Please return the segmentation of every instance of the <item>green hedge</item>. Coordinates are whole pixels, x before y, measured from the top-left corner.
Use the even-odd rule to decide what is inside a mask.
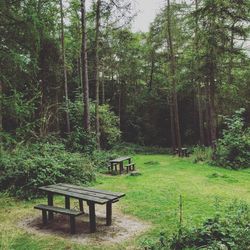
[[[63,144],[36,143],[32,145],[22,146],[11,152],[7,152],[5,151],[1,152],[0,165],[0,191],[10,193],[10,194],[20,198],[29,198],[39,196],[38,187],[45,185],[63,182],[79,184],[85,184],[95,179],[94,167],[93,166],[89,159],[78,153],[71,153],[66,151]]]

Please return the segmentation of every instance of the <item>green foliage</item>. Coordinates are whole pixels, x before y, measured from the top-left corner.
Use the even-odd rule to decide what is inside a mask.
[[[170,245],[170,249],[185,249],[189,248],[200,249],[209,249],[213,250],[218,249],[232,249],[239,250],[237,249],[245,250],[249,249],[250,235],[250,210],[247,204],[241,203],[232,203],[227,209],[223,215],[218,213],[213,217],[205,221],[201,227],[190,229],[182,230],[181,235],[174,236]]]
[[[199,146],[197,146],[192,149],[192,154],[190,158],[191,158],[192,162],[196,163],[201,162],[210,163],[212,160],[212,149],[209,147]]]
[[[66,144],[67,150],[71,151],[72,152],[79,152],[83,153],[90,154],[96,149],[96,142],[95,135],[93,132],[87,133],[86,132],[83,128],[77,128],[72,132],[70,134],[66,140]]]
[[[89,135],[82,129],[83,123],[83,104],[80,96],[78,99],[74,102],[70,102],[69,108],[70,118],[73,130],[70,136],[69,135],[69,140],[67,144],[70,149],[82,152],[92,152],[96,146],[95,137],[95,133],[93,130]],[[119,129],[118,122],[118,118],[115,113],[111,111],[109,105],[101,105],[99,108],[100,125],[101,141],[102,148],[110,148],[120,140],[121,133]],[[90,105],[90,111],[91,127],[95,129],[95,104],[91,102]]]
[[[115,114],[115,113],[111,111],[109,105],[103,105],[99,107],[100,123],[100,127],[101,139],[101,143],[103,148],[109,148],[113,146],[120,141],[121,133],[119,129],[119,122],[118,118]]]
[[[90,156],[91,161],[94,165],[95,166],[100,170],[104,170],[106,171],[108,166],[110,165],[109,161],[118,157],[122,155],[123,154],[112,151],[107,151],[95,150],[95,152],[94,150]]]
[[[161,234],[160,239],[156,242],[154,244],[150,241],[147,242],[146,249],[155,250],[174,250],[195,249],[218,250],[222,249],[241,250],[249,250],[250,234],[250,208],[246,203],[234,202],[227,207],[223,213],[218,213],[214,216],[204,221],[203,225],[198,227],[190,228],[183,228],[171,238],[167,238],[164,234]]]
[[[95,178],[93,166],[89,160],[81,155],[76,153],[70,153],[66,151],[63,144],[36,143],[32,145],[22,146],[11,152],[7,152],[3,151],[0,160],[0,190],[9,192],[11,194],[20,198],[28,198],[38,196],[38,187],[44,185],[52,184],[61,182],[81,184],[87,183],[91,181]]]
[[[116,151],[123,155],[136,154],[141,154],[139,153],[146,154],[171,154],[171,149],[169,148],[164,148],[156,146],[144,146],[136,144],[128,143],[119,143],[121,144],[117,144],[111,149],[114,151]]]
[[[216,148],[214,155],[214,164],[224,167],[236,169],[250,167],[250,129],[244,127],[244,122],[242,116],[245,110],[241,109],[236,111],[232,118],[225,117],[225,121],[227,128],[223,130],[223,134],[222,138],[217,141]]]

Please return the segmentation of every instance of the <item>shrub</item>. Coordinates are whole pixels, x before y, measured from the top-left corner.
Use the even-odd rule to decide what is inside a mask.
[[[38,193],[37,190],[39,186],[63,182],[79,184],[87,183],[95,178],[93,166],[87,158],[79,154],[67,152],[62,144],[37,143],[32,145],[22,146],[11,152],[3,152],[0,161],[0,190],[9,192],[12,195],[22,198],[27,198],[36,197]]]
[[[215,164],[223,167],[227,167],[235,169],[244,168],[250,167],[250,128],[244,128],[244,124],[242,116],[245,110],[241,109],[236,111],[232,118],[225,117],[225,122],[227,127],[228,128],[224,129],[222,138],[217,141],[216,148],[214,154],[214,162]]]
[[[114,159],[120,156],[122,156],[121,155],[115,152],[111,151],[107,151],[95,150],[90,156],[91,161],[94,165],[95,166],[100,170],[100,169],[104,169],[107,170],[107,168],[109,165],[110,160]]]
[[[244,203],[234,202],[227,207],[222,213],[218,213],[213,217],[208,219],[204,222],[202,226],[194,228],[189,229],[185,228],[181,228],[181,230],[172,237],[168,239],[162,233],[159,240],[153,244],[150,241],[150,245],[146,246],[145,249],[164,250],[170,249],[174,250],[195,249],[218,250],[222,249],[241,250],[249,250],[250,234],[250,210],[247,204]]]
[[[79,152],[83,153],[90,154],[96,149],[96,140],[95,133],[92,132],[88,133],[82,128],[77,128],[72,132],[70,134],[66,140],[66,148],[71,152]]]
[[[201,146],[197,146],[192,149],[192,152],[193,150],[191,157],[190,157],[192,161],[192,162],[196,163],[201,162],[210,163],[212,160],[212,149],[209,147]]]
[[[116,151],[123,154],[161,154],[171,154],[171,149],[169,148],[164,148],[156,146],[144,146],[136,144],[126,143],[119,143],[121,144],[117,144],[111,149],[114,151]]]
[[[218,213],[213,217],[205,221],[201,227],[191,229],[187,229],[182,231],[181,235],[176,235],[171,239],[170,249],[185,249],[189,248],[200,249],[230,249],[239,250],[237,249],[245,250],[249,249],[250,235],[250,211],[249,207],[245,204],[241,203],[234,203],[225,210],[223,214]]]
[[[75,102],[71,102],[69,106],[70,112],[70,117],[72,128],[72,132],[67,143],[69,147],[80,152],[85,152],[83,151],[91,152],[93,147],[95,149],[95,131],[87,135],[82,128],[83,124],[83,106],[81,98],[78,98]],[[101,144],[102,148],[110,148],[120,140],[121,133],[119,129],[119,123],[118,118],[115,113],[111,111],[109,105],[100,105],[99,108],[100,130],[100,134]],[[90,104],[90,117],[91,127],[95,129],[95,105],[92,101]],[[89,145],[91,146],[84,146]]]
[[[100,127],[101,140],[102,148],[111,148],[117,143],[120,141],[121,133],[119,127],[119,120],[115,113],[110,110],[110,107],[106,104],[107,105],[102,105],[99,107]],[[92,114],[94,113],[93,111]]]

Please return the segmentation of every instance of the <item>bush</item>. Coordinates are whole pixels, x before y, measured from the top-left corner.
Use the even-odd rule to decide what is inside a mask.
[[[242,116],[245,110],[243,109],[238,110],[240,111],[236,111],[232,118],[225,117],[225,121],[227,128],[223,132],[222,138],[217,141],[216,148],[214,154],[214,164],[224,167],[228,167],[234,169],[245,168],[250,167],[250,128],[244,128],[244,124]]]
[[[79,152],[83,153],[90,154],[96,149],[96,140],[95,133],[92,132],[88,133],[82,128],[76,128],[75,131],[71,132],[67,138],[65,143],[67,150],[69,150],[71,152]]]
[[[95,177],[94,172],[94,168],[89,160],[81,155],[76,153],[71,153],[66,151],[63,144],[36,143],[32,145],[22,146],[11,152],[3,151],[0,160],[0,191],[6,191],[15,196],[21,198],[27,198],[36,197],[38,193],[38,187],[45,185],[53,184],[61,182],[65,182],[75,184],[83,184],[92,181]]]
[[[209,249],[213,250],[218,249],[226,249],[245,250],[249,249],[250,235],[250,211],[249,207],[245,204],[238,203],[234,203],[229,206],[223,214],[217,214],[212,218],[206,220],[201,227],[182,231],[181,235],[174,236],[172,240],[170,245],[170,249],[185,249],[189,248],[200,249]]]
[[[250,234],[250,209],[247,204],[244,203],[234,202],[227,207],[222,213],[218,213],[213,217],[208,219],[204,222],[202,226],[195,228],[188,229],[183,228],[171,238],[167,239],[162,233],[159,241],[154,243],[150,242],[150,245],[144,249],[165,250],[170,249],[175,250],[194,249],[219,250],[223,249],[228,250],[249,250]]]
[[[74,102],[70,102],[69,108],[70,110],[70,117],[72,129],[72,132],[66,145],[73,150],[76,150],[80,152],[92,152],[92,148],[96,148],[95,135],[95,131],[92,131],[89,136],[82,128],[83,124],[83,106],[81,98],[79,98]],[[106,149],[110,148],[117,143],[120,139],[121,133],[119,129],[119,122],[118,118],[115,113],[111,111],[109,105],[100,105],[99,108],[100,130],[100,139],[102,148],[106,148]],[[95,129],[95,103],[91,102],[90,105],[90,119],[91,127]]]
[[[201,146],[197,146],[192,149],[192,154],[190,158],[192,161],[192,162],[196,163],[200,162],[211,163],[212,159],[212,149],[209,147]]]
[[[126,143],[119,143],[121,144],[117,144],[111,149],[114,151],[124,154],[171,154],[171,149],[169,148],[165,148],[154,146],[144,146],[136,144]]]
[[[119,120],[115,113],[111,111],[109,106],[107,105],[103,105],[99,107],[100,125],[101,142],[102,148],[111,148],[117,143],[120,141],[121,133],[119,127]]]
[[[107,151],[95,150],[90,156],[91,161],[99,170],[103,169],[107,170],[107,168],[110,164],[110,160],[114,159],[122,155],[112,151]]]

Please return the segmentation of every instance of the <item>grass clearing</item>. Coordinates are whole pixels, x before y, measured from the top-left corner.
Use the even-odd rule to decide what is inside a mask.
[[[3,195],[0,198],[0,249],[92,249],[124,249],[129,246],[133,249],[141,243],[144,239],[153,238],[158,238],[160,232],[163,230],[170,234],[176,230],[178,225],[178,217],[179,195],[183,195],[183,204],[184,224],[192,226],[197,225],[206,218],[223,208],[229,202],[235,199],[240,199],[250,204],[250,170],[235,171],[219,168],[209,166],[205,164],[192,164],[188,158],[181,159],[176,157],[161,155],[137,155],[133,158],[136,163],[136,167],[143,174],[139,176],[117,176],[99,175],[97,181],[94,186],[98,188],[126,193],[126,197],[120,200],[118,204],[123,213],[136,216],[138,218],[152,224],[152,228],[145,234],[136,238],[118,245],[102,246],[84,246],[70,242],[59,237],[41,237],[27,233],[18,226],[18,222],[24,218],[37,214],[33,207],[34,205],[46,201],[42,199],[29,201],[16,201]],[[63,203],[62,197],[57,197],[57,202]]]

